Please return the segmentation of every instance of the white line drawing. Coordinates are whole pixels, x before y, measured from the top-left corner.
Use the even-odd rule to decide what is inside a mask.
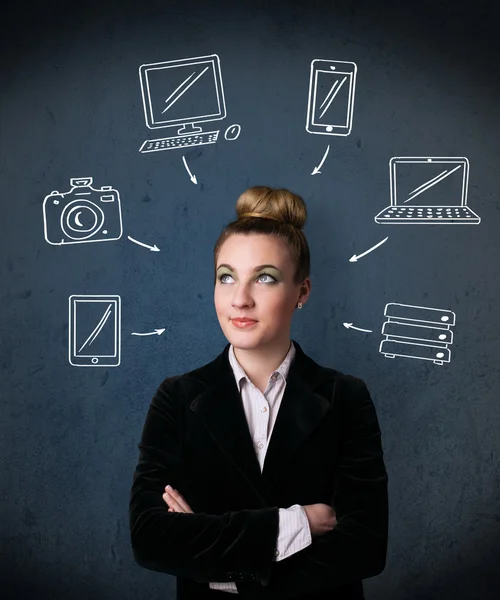
[[[183,156],[182,159],[185,167],[190,177],[190,181],[191,179],[192,183],[197,184],[197,180],[195,175],[192,174],[187,164],[187,162],[185,158],[185,156]]]
[[[343,325],[345,328],[350,329],[354,329],[358,331],[370,333],[372,332],[372,330],[359,328],[354,326],[353,327],[353,323],[345,322],[344,321]]]
[[[238,124],[233,124],[227,128],[224,136],[226,140],[231,141],[236,140],[239,136],[241,132],[241,126]]]
[[[161,329],[155,329],[155,330],[151,332],[143,333],[132,332],[131,335],[141,336],[160,335],[165,332],[165,328]]]
[[[321,174],[321,170],[320,170],[325,161],[328,154],[329,153],[330,145],[328,145],[322,159],[317,167],[314,167],[313,172],[312,170],[311,175]]]
[[[388,236],[373,246],[369,249],[359,255],[353,254],[349,260],[349,262],[357,262],[358,260],[374,250],[380,246],[388,240]]]
[[[309,133],[325,135],[336,135],[345,136],[351,134],[357,71],[357,66],[354,62],[314,59],[311,63],[306,123],[306,129]]]
[[[151,251],[159,252],[160,250],[155,243],[154,247],[144,243],[143,243],[137,240],[136,240],[130,236],[127,236],[129,240],[137,244],[149,249]]]
[[[448,310],[396,303],[388,303],[385,308],[384,315],[386,319],[382,327],[382,333],[385,337],[380,344],[379,351],[388,358],[401,357],[433,361],[434,364],[441,365],[445,362],[449,363],[451,359],[451,352],[449,347],[453,342],[453,333],[450,328],[456,324],[456,314]]]
[[[467,206],[469,171],[469,160],[465,157],[394,157],[389,160],[390,184],[390,196],[391,204],[374,217],[377,224],[479,224],[482,219]]]
[[[119,365],[121,357],[121,297],[117,295],[70,295],[69,300],[69,361],[71,365],[85,367],[110,367]]]
[[[144,153],[216,143],[219,135],[219,130],[204,132],[198,124],[224,119],[226,115],[226,109],[219,55],[214,54],[205,56],[145,64],[140,66],[139,73],[146,126],[151,129],[181,126],[173,136],[145,141],[138,151]]]
[[[98,189],[92,186],[93,180],[92,176],[82,178],[70,178],[71,189],[67,192],[53,191],[45,197],[43,203],[44,235],[47,242],[52,245],[62,245],[80,243],[110,241],[119,239],[123,232],[120,194],[110,186],[104,186]]]

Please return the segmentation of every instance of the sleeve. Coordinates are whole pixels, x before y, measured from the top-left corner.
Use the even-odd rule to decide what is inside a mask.
[[[192,579],[199,582],[224,581],[259,581],[268,579],[278,536],[279,511],[277,507],[232,511],[219,515],[200,513],[170,513],[162,497],[164,487],[168,484],[181,491],[185,489],[181,463],[181,401],[178,377],[166,379],[158,389],[149,407],[139,445],[139,458],[133,477],[129,507],[130,538],[135,561],[144,568]]]
[[[279,509],[279,530],[277,544],[277,550],[275,554],[275,561],[283,560],[288,557],[304,548],[311,543],[311,536],[308,518],[303,507],[297,504],[286,509],[282,508]],[[238,593],[235,583],[217,582],[210,582],[210,588],[234,593]]]
[[[365,384],[359,379],[345,376],[349,384],[345,389],[341,411],[339,458],[336,473],[336,485],[331,504],[336,510],[337,524],[334,529],[321,536],[314,538],[311,545],[283,561],[272,563],[270,580],[256,585],[243,583],[237,585],[240,590],[254,590],[258,587],[261,600],[293,598],[316,593],[378,575],[385,568],[388,533],[388,497],[387,488],[388,478],[384,464],[380,430],[375,408]]]
[[[301,505],[297,504],[285,509],[279,508],[279,529],[276,554],[276,561],[280,561],[288,558],[306,547],[312,543],[312,538],[308,519],[304,509]]]

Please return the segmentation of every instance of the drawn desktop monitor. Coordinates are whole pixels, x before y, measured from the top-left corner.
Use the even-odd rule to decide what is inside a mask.
[[[69,299],[69,363],[75,366],[103,366],[107,367],[120,365],[121,311],[121,301],[120,296],[112,295],[71,295]]]
[[[375,217],[375,221],[380,224],[480,224],[480,218],[467,205],[469,170],[469,160],[464,157],[453,158],[445,157],[393,157],[389,163],[391,204],[383,210]]]
[[[215,54],[206,56],[141,65],[139,71],[145,118],[148,128],[153,129],[173,127],[179,127],[174,136],[145,141],[141,147],[139,152],[150,152],[213,143],[217,141],[219,131],[204,132],[198,124],[224,119],[226,115],[226,109],[219,57]]]

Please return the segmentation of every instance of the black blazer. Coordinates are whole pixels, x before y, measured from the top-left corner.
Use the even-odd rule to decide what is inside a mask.
[[[186,374],[165,379],[151,401],[139,445],[140,454],[133,478],[130,500],[130,533],[134,559],[141,567],[177,576],[177,599],[234,598],[229,592],[209,590],[209,582],[235,582],[241,598],[271,600],[290,598],[342,600],[364,598],[361,579],[380,574],[385,567],[388,529],[387,478],[376,411],[365,384],[359,379],[319,365],[304,353],[295,340],[296,354],[291,364],[284,394],[269,444],[262,474],[253,446],[236,382],[228,359],[229,343],[215,360]],[[279,508],[316,503],[328,503],[336,510],[337,524],[332,531],[313,539],[310,546],[279,562],[274,557],[278,532]],[[162,496],[167,483],[179,490],[195,514],[169,513]]]

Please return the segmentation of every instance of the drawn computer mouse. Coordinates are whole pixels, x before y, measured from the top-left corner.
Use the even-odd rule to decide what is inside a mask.
[[[226,129],[225,135],[225,139],[228,140],[233,141],[231,140],[236,140],[240,134],[241,130],[241,126],[238,124],[233,124]]]

